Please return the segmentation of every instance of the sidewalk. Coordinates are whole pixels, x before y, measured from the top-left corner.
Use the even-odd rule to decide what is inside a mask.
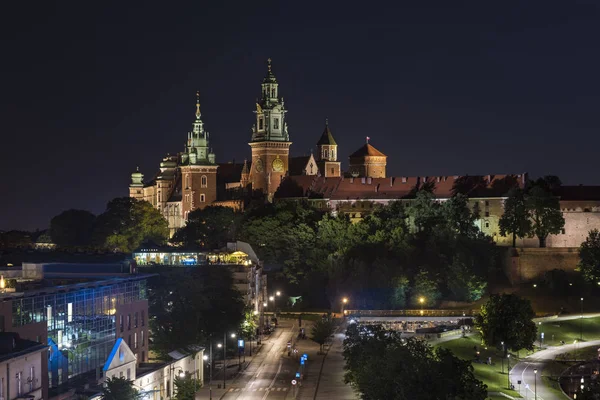
[[[336,333],[332,344],[325,358],[318,386],[316,395],[313,399],[320,400],[328,400],[332,399],[341,400],[358,400],[359,396],[350,385],[344,383],[344,369],[345,361],[343,355],[343,342],[345,335],[342,333]]]

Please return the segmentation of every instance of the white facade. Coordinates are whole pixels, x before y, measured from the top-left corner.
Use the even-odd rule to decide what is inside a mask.
[[[200,382],[203,382],[203,357],[204,351],[200,350],[194,355],[184,355],[177,352],[170,353],[175,359],[167,364],[163,363],[152,369],[137,371],[135,356],[123,339],[118,339],[103,369],[103,377],[99,383],[102,383],[109,378],[125,377],[132,381],[135,388],[143,394],[143,399],[153,400],[168,399],[172,398],[176,391],[173,385],[176,376],[180,376],[191,375]]]
[[[33,400],[39,400],[43,398],[42,362],[46,363],[47,361],[43,355],[45,352],[46,346],[39,345],[32,352],[23,351],[16,353],[14,357],[0,361],[0,398],[6,400],[29,398]]]

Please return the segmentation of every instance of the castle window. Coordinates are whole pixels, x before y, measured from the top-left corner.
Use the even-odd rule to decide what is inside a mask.
[[[485,222],[485,227],[488,228],[489,228],[489,222]]]
[[[204,174],[201,178],[201,186],[202,188],[206,188],[207,186],[207,178]]]
[[[190,175],[186,175],[186,188],[189,188],[190,186]]]
[[[485,213],[485,217],[489,217],[490,216],[489,211],[486,211]]]
[[[489,206],[489,201],[486,200],[485,202],[485,206]]]
[[[258,128],[259,130],[263,130],[264,125],[263,120],[263,119],[261,116],[259,119]]]
[[[185,211],[184,216],[184,218],[187,222],[188,218],[189,211]]]
[[[276,89],[274,88],[272,88],[271,93],[271,97],[274,98],[276,97]]]
[[[328,158],[328,150],[326,149],[324,149],[323,154],[323,158],[326,158],[324,159]]]
[[[334,160],[335,160],[335,151],[333,150],[331,150],[331,159]]]
[[[334,172],[334,168],[331,168],[331,173],[333,176]]]
[[[200,202],[204,203],[205,201],[205,194],[200,194]]]
[[[564,228],[561,230],[561,232],[563,235],[567,233],[566,232]]]
[[[274,118],[274,129],[279,129],[279,118]]]

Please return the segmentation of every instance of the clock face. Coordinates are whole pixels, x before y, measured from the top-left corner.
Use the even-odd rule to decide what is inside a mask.
[[[274,160],[272,164],[272,168],[274,172],[283,172],[284,170],[284,164],[282,160],[278,158]]]
[[[260,173],[261,172],[263,171],[263,166],[262,159],[258,158],[257,158],[254,164],[255,164],[255,170]]]

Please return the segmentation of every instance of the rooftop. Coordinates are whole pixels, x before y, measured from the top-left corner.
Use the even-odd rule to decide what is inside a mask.
[[[367,143],[350,155],[349,158],[355,158],[369,156],[375,156],[386,157],[386,155],[381,152],[368,143]]]

